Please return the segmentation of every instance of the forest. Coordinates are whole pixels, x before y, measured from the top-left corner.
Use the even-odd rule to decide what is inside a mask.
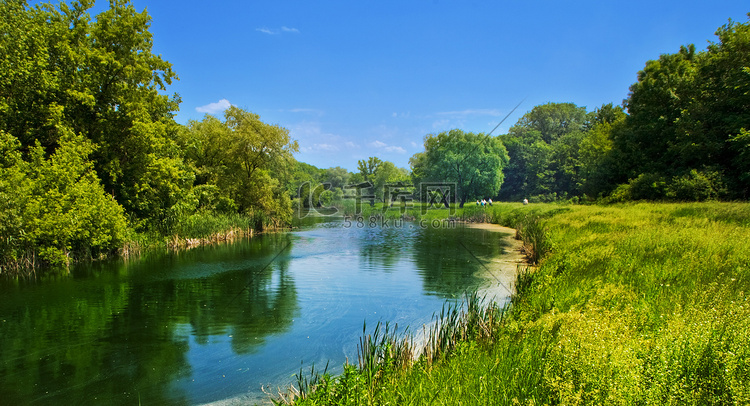
[[[0,8],[0,136],[0,274],[121,254],[152,243],[204,236],[232,229],[257,230],[289,226],[296,207],[330,204],[347,196],[349,185],[370,183],[373,199],[385,203],[391,198],[386,185],[411,185],[415,201],[421,198],[413,187],[423,182],[452,182],[457,185],[456,202],[461,205],[482,197],[503,201],[606,203],[636,200],[672,201],[747,200],[750,188],[750,23],[731,22],[717,29],[717,40],[701,51],[691,44],[647,62],[621,105],[609,103],[590,110],[572,103],[549,103],[532,107],[507,133],[495,136],[456,129],[424,137],[424,151],[413,156],[407,169],[375,157],[360,161],[356,173],[340,167],[318,168],[294,159],[299,147],[285,127],[264,123],[257,114],[232,106],[221,117],[209,116],[183,125],[174,120],[180,104],[179,94],[169,94],[168,87],[179,78],[168,61],[152,52],[151,18],[146,11],[139,12],[128,0],[110,0],[110,8],[92,17],[93,0],[30,6],[24,0],[2,0]],[[319,192],[307,200],[303,184]]]

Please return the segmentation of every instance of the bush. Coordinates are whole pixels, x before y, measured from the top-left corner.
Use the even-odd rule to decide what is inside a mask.
[[[644,174],[641,174],[636,178],[629,181],[629,187],[628,191],[630,200],[661,200],[666,197],[667,183],[664,177],[661,174],[648,173]]]
[[[723,185],[721,173],[711,171],[703,172],[694,169],[684,175],[673,178],[671,183],[667,189],[667,196],[671,199],[682,201],[702,201],[716,199],[725,192]]]
[[[29,151],[30,163],[23,160],[18,150],[19,144],[13,135],[0,132],[0,147],[8,158],[4,162],[0,179],[0,197],[5,196],[0,204],[6,216],[2,229],[5,239],[0,249],[1,267],[5,269],[31,267],[35,266],[37,257],[44,263],[54,265],[67,265],[72,257],[98,256],[118,248],[125,238],[127,227],[123,209],[103,188],[88,157],[94,147],[81,136],[60,127],[62,134],[60,145],[53,155],[47,158],[42,147],[38,144]]]

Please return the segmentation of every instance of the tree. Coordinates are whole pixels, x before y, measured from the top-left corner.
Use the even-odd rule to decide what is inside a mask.
[[[389,161],[381,161],[372,177],[374,191],[375,197],[385,203],[395,197],[394,193],[397,194],[402,192],[407,189],[407,184],[410,179],[408,170],[402,168],[398,168],[395,164]]]
[[[580,164],[580,169],[577,180],[578,187],[582,193],[593,198],[600,197],[614,190],[617,184],[627,180],[621,177],[623,162],[613,154],[613,133],[621,131],[624,126],[626,115],[622,107],[615,107],[611,103],[602,106],[595,111],[591,129],[587,131],[579,144],[578,157]]]
[[[528,112],[510,129],[508,134],[499,137],[508,150],[510,161],[504,171],[506,181],[497,198],[507,200],[519,200],[529,197],[537,197],[554,199],[560,196],[579,195],[577,180],[581,169],[578,157],[579,145],[591,125],[591,116],[584,107],[579,107],[572,103],[548,103],[543,105],[536,106]]]
[[[34,259],[37,255],[40,261],[51,264],[68,264],[71,257],[97,256],[118,248],[124,239],[127,225],[123,209],[104,191],[88,158],[94,146],[81,136],[64,129],[58,129],[64,135],[59,139],[60,145],[48,159],[43,148],[38,142],[29,152],[29,162],[21,160],[20,142],[10,134],[0,131],[0,150],[5,158],[0,166],[0,206],[3,210],[0,216],[0,229],[4,238],[0,245],[0,254],[6,266],[20,266],[23,261],[28,266],[35,266]]]
[[[584,131],[587,127],[589,118],[587,113],[585,107],[579,107],[572,103],[547,103],[547,104],[535,106],[532,110],[528,112],[510,129],[510,133],[518,137],[523,138],[528,131],[538,131],[543,141],[550,144],[567,133]]]
[[[615,145],[622,159],[629,164],[628,178],[633,178],[642,173],[668,173],[681,166],[680,161],[694,159],[688,157],[691,141],[684,143],[679,124],[681,113],[689,108],[694,98],[694,82],[696,71],[696,56],[695,49],[693,45],[680,48],[680,53],[661,55],[658,60],[648,61],[644,69],[638,73],[638,82],[631,86],[629,98],[624,102],[628,111],[627,124],[628,130],[618,133],[618,137],[614,139]]]
[[[333,188],[341,189],[346,186],[351,174],[346,169],[338,166],[323,170],[322,181],[330,184],[332,189]]]
[[[188,126],[189,130],[186,136],[187,159],[194,167],[200,185],[215,185],[221,197],[231,200],[238,211],[250,214],[264,213],[271,216],[274,222],[289,222],[291,214],[291,204],[287,187],[287,180],[291,177],[296,162],[291,154],[298,151],[298,143],[289,137],[289,131],[279,126],[263,123],[257,115],[231,105],[225,112],[223,122],[208,114],[201,122],[191,121]]]
[[[737,198],[746,198],[750,196],[750,179],[747,174],[746,148],[741,147],[750,127],[750,117],[747,113],[750,109],[750,13],[748,13],[749,21],[743,24],[731,21],[717,30],[718,42],[710,44],[701,62],[697,77],[698,99],[690,116],[691,120],[683,119],[691,134],[695,134],[699,142],[698,152],[706,151],[702,156],[703,167],[697,164],[690,167],[709,172],[721,172],[732,191],[731,196]]]
[[[361,175],[365,182],[369,182],[373,183],[376,172],[380,166],[383,162],[379,158],[375,157],[370,157],[366,160],[358,160],[358,171],[360,175]]]
[[[508,153],[499,139],[482,134],[468,133],[455,129],[448,132],[443,132],[436,135],[430,134],[424,140],[425,152],[414,156],[410,161],[415,180],[415,186],[421,182],[440,182],[455,183],[457,190],[457,198],[461,207],[468,200],[483,197],[490,197],[495,196],[503,183],[503,168],[508,162]]]
[[[152,36],[149,30],[151,18],[145,11],[138,13],[128,0],[111,0],[109,8],[92,19],[87,11],[95,4],[92,0],[82,0],[69,5],[62,3],[56,8],[48,3],[28,9],[24,1],[0,1],[0,45],[8,54],[0,64],[0,128],[19,138],[24,152],[32,149],[38,142],[50,156],[59,145],[64,129],[69,129],[91,141],[95,147],[90,156],[103,186],[133,217],[158,226],[169,213],[169,209],[180,200],[192,182],[191,172],[182,164],[181,152],[175,141],[180,127],[172,118],[179,105],[179,97],[161,94],[176,77],[169,63],[151,52]]]
[[[638,179],[645,175],[664,178],[668,189],[672,184],[684,192],[686,183],[696,182],[700,184],[712,183],[710,195],[718,193],[720,197],[747,197],[750,191],[742,158],[742,132],[750,127],[750,119],[747,114],[750,104],[750,25],[731,22],[717,29],[718,42],[711,43],[706,51],[696,52],[694,45],[682,46],[677,53],[661,55],[658,60],[647,61],[645,68],[638,74],[638,82],[632,85],[630,94],[625,103],[629,114],[622,129],[612,132],[615,152],[626,164],[626,179]],[[672,194],[686,196],[681,192]],[[706,195],[698,192],[695,196]]]

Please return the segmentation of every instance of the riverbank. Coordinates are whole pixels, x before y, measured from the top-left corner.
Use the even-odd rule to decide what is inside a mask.
[[[478,292],[479,296],[497,303],[502,307],[514,292],[514,286],[518,273],[529,266],[528,258],[524,252],[523,241],[518,237],[516,229],[492,223],[465,223],[467,227],[489,231],[493,233],[498,233],[499,239],[498,243],[503,247],[503,254],[492,259],[484,265],[478,276],[485,281],[484,286]]]
[[[750,303],[747,298],[750,285],[750,204],[742,203],[636,204],[611,206],[577,206],[497,204],[483,214],[504,225],[523,224],[523,219],[542,218],[536,225],[545,237],[537,242],[547,247],[537,270],[521,273],[515,283],[517,291],[505,312],[492,316],[496,322],[490,335],[463,341],[433,362],[419,361],[407,369],[385,369],[367,385],[357,385],[355,368],[343,376],[323,378],[306,399],[298,399],[295,404],[465,404],[750,404]]]
[[[210,212],[203,212],[189,215],[175,222],[168,231],[149,228],[138,231],[133,227],[129,227],[118,247],[96,253],[89,250],[78,251],[65,251],[65,262],[53,264],[37,259],[38,253],[34,250],[30,250],[19,258],[0,258],[0,277],[11,278],[21,278],[46,274],[68,274],[70,266],[83,263],[115,259],[127,260],[139,257],[146,252],[159,250],[180,251],[202,246],[229,243],[245,238],[250,238],[264,232],[288,229],[283,223],[271,217],[263,215],[226,214]]]

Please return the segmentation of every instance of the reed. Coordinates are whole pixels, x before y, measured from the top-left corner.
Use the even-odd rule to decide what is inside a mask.
[[[380,404],[383,394],[387,394],[394,381],[410,374],[413,369],[438,363],[452,356],[468,343],[486,346],[494,342],[502,317],[502,309],[480,297],[475,292],[466,294],[462,302],[446,302],[441,311],[435,314],[429,327],[425,327],[426,334],[424,340],[418,341],[406,330],[400,334],[397,325],[391,327],[390,323],[377,322],[372,332],[368,332],[366,323],[363,324],[363,332],[358,345],[357,366],[345,365],[343,374],[335,379],[327,375],[317,375],[312,369],[309,377],[301,378],[302,370],[297,377],[297,382],[285,393],[281,393],[273,400],[275,404]]]
[[[504,225],[523,224],[521,235],[548,247],[538,261],[538,266],[519,273],[510,307],[501,311],[467,311],[446,305],[429,331],[426,350],[409,368],[379,373],[376,386],[358,384],[365,379],[353,368],[330,380],[330,385],[299,404],[461,404],[465,405],[614,404],[750,404],[750,203],[708,203],[674,204],[633,203],[608,206],[582,206],[495,204],[486,214]]]
[[[527,215],[520,221],[516,225],[517,234],[523,242],[523,249],[530,263],[536,265],[545,256],[551,251],[551,246],[550,239],[548,235],[548,230],[544,222],[539,216],[533,215]]]

